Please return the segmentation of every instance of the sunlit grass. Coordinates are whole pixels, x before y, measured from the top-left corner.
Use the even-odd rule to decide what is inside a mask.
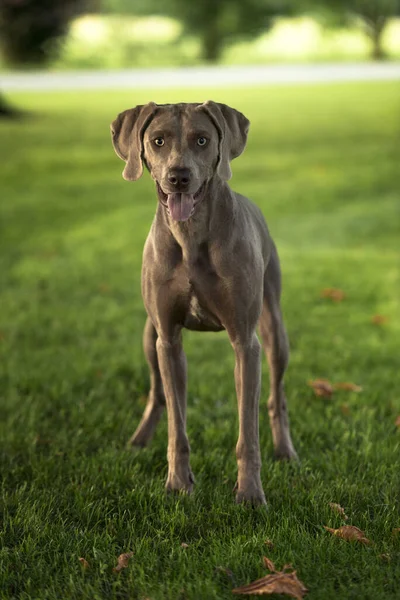
[[[0,277],[0,471],[1,475],[0,598],[87,599],[219,600],[232,598],[231,589],[266,574],[261,561],[265,553],[280,566],[291,561],[310,591],[309,599],[384,600],[398,598],[400,543],[391,530],[399,526],[400,438],[394,422],[400,412],[398,355],[400,280],[398,170],[398,83],[248,88],[125,92],[14,95],[11,100],[32,113],[25,121],[1,124],[0,169],[1,192]],[[300,466],[274,463],[266,408],[268,375],[264,360],[260,421],[263,462],[262,479],[269,505],[268,513],[235,507],[233,494],[237,424],[232,352],[225,334],[184,334],[189,365],[188,424],[196,486],[193,498],[166,498],[163,489],[166,473],[166,418],[149,449],[133,455],[124,446],[140,417],[148,387],[148,374],[141,347],[144,312],[140,290],[141,251],[156,207],[153,184],[147,175],[133,185],[121,179],[123,164],[114,154],[109,137],[109,123],[118,112],[137,103],[204,100],[208,97],[240,108],[251,120],[249,143],[244,155],[233,162],[233,188],[251,197],[263,210],[281,257],[283,273],[283,308],[291,344],[291,359],[286,381],[294,441],[301,458]],[[340,526],[341,518],[329,509],[328,502],[340,502],[350,519],[375,542],[371,547],[349,544],[328,535],[322,525]],[[361,384],[362,393],[337,392],[331,399],[315,398],[306,381],[319,377]],[[120,552],[135,551],[130,567],[118,576],[111,571]],[[320,291],[328,286],[342,289],[347,296],[340,304],[321,299]],[[370,321],[378,313],[388,318],[381,327]],[[86,557],[91,568],[84,572],[77,558]],[[217,569],[220,565],[232,571],[233,579]],[[272,551],[264,545],[266,538],[274,542]]]

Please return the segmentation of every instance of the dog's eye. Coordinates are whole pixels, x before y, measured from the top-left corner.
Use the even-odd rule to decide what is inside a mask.
[[[164,142],[164,138],[160,137],[156,137],[158,138],[155,138],[154,143],[158,146],[160,147],[164,145],[165,141]]]
[[[197,139],[197,144],[200,146],[205,146],[207,142],[207,139],[205,137],[201,136]]]

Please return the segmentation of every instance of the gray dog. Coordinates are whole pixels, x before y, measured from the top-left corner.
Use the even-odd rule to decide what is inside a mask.
[[[235,356],[235,379],[239,416],[239,433],[236,449],[238,472],[235,501],[265,504],[265,498],[260,477],[261,464],[258,415],[261,378],[261,347],[256,332],[258,324],[270,371],[270,393],[268,408],[276,457],[283,459],[297,458],[290,435],[283,377],[288,361],[288,343],[280,309],[281,276],[277,253],[261,211],[245,197],[232,191],[226,182],[231,176],[230,161],[243,153],[250,124],[244,115],[226,105],[208,101],[202,104],[175,104],[159,105],[152,103],[123,111],[111,125],[113,147],[118,155],[126,164],[122,175],[126,180],[135,181],[142,175],[144,162],[155,182],[158,201],[156,213],[144,248],[142,274],[142,294],[148,316],[144,331],[144,350],[150,370],[151,388],[142,420],[130,441],[132,445],[144,446],[150,441],[166,403],[168,418],[168,467],[167,490],[191,492],[194,481],[189,459],[190,448],[186,430],[186,360],[182,345],[182,328],[201,331],[227,331]]]

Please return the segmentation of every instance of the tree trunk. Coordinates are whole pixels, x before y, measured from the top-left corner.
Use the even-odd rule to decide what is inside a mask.
[[[383,32],[387,23],[387,19],[383,17],[380,17],[376,20],[368,22],[367,33],[371,40],[372,44],[371,55],[371,59],[379,61],[385,59],[385,53],[382,46],[382,42]]]
[[[214,23],[210,22],[206,29],[203,33],[202,40],[202,55],[205,61],[210,62],[217,62],[220,58],[222,53],[223,47],[223,38],[217,27]]]

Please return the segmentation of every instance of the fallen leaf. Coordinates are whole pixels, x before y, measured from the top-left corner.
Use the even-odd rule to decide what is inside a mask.
[[[345,293],[341,289],[331,288],[326,288],[321,291],[321,297],[324,298],[332,299],[333,301],[338,302],[342,301],[345,297]]]
[[[267,539],[264,542],[264,543],[268,548],[272,549],[274,546],[273,542],[271,540]]]
[[[273,562],[268,558],[264,556],[263,557],[263,562],[265,567],[269,570],[274,573],[278,572]]]
[[[89,564],[87,560],[84,558],[81,557],[78,559],[84,569],[85,569],[89,568]]]
[[[395,423],[396,427],[400,428],[400,415],[396,418]]]
[[[114,573],[115,572],[120,572],[122,569],[127,568],[130,560],[134,554],[133,552],[127,552],[129,553],[124,553],[119,556],[118,558],[118,562],[117,566],[113,568]]]
[[[364,532],[358,528],[354,526],[348,525],[344,525],[337,529],[330,528],[326,526],[323,526],[326,530],[334,535],[343,539],[347,541],[357,541],[366,545],[372,544],[372,542],[366,537]]]
[[[331,384],[328,380],[322,379],[318,379],[316,380],[312,380],[308,381],[308,385],[313,388],[314,391],[317,396],[330,397],[334,391]]]
[[[329,505],[332,510],[337,513],[342,515],[345,520],[349,519],[348,518],[348,517],[345,513],[344,509],[337,503],[330,502]]]
[[[383,315],[377,314],[378,315],[374,315],[371,319],[371,323],[377,325],[382,325],[387,323],[388,322],[388,318],[387,317]]]
[[[297,600],[301,600],[308,591],[302,582],[297,578],[296,571],[285,572],[286,569],[293,568],[289,565],[285,565],[282,571],[277,571],[273,562],[266,557],[263,557],[263,562],[268,569],[274,572],[249,584],[232,590],[234,594],[252,595],[275,594],[285,594]]]
[[[189,544],[188,544],[184,542],[182,542],[181,545],[181,547],[185,549],[188,548],[189,548]]]
[[[49,446],[52,442],[51,440],[43,437],[39,434],[34,438],[34,444],[37,446]]]
[[[228,568],[221,566],[217,566],[215,569],[216,572],[220,572],[224,574],[228,577],[233,581],[234,579],[234,575],[232,571]]]
[[[342,404],[341,406],[340,404],[340,409],[343,415],[345,416],[349,416],[351,413],[351,411],[348,405],[346,404]]]
[[[385,553],[381,554],[378,556],[383,560],[387,562],[390,562],[391,560],[391,558],[389,554]]]
[[[352,391],[356,392],[360,392],[362,391],[362,387],[358,385],[351,382],[339,382],[341,383],[337,383],[333,384],[333,388],[339,390]]]
[[[400,527],[396,528],[393,528],[392,531],[392,536],[396,536],[400,534]]]

